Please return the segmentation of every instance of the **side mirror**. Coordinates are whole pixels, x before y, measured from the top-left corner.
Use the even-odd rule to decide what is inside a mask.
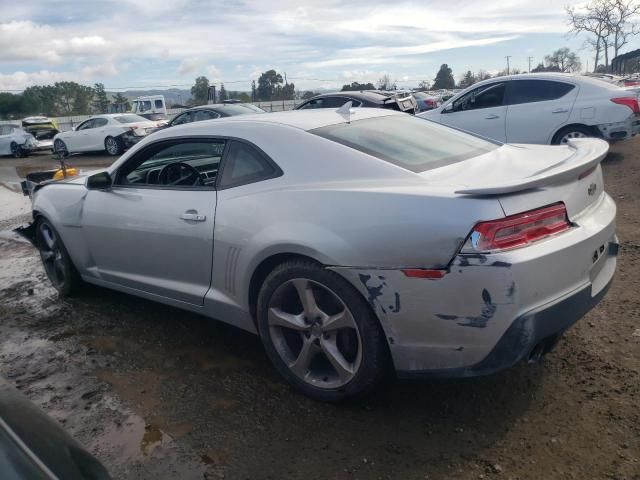
[[[453,103],[450,103],[444,107],[441,112],[442,113],[449,113],[453,112]]]
[[[109,189],[112,185],[112,179],[108,172],[100,172],[89,177],[87,180],[86,186],[88,190],[104,190]]]

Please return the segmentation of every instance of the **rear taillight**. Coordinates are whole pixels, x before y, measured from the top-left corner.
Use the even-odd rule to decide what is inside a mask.
[[[552,235],[568,230],[571,225],[568,219],[565,205],[561,202],[550,206],[510,216],[496,220],[481,222],[476,224],[460,253],[474,253],[510,249],[522,247]]]
[[[617,97],[609,99],[613,102],[620,105],[624,105],[628,107],[636,114],[640,114],[640,108],[637,97]]]

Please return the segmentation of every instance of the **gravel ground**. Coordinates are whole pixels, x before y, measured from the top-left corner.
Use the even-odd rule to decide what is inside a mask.
[[[226,478],[231,479],[493,479],[640,479],[640,199],[640,138],[614,145],[603,165],[607,189],[619,205],[618,228],[621,245],[618,274],[606,299],[565,335],[555,351],[537,366],[521,366],[492,377],[447,381],[397,381],[364,403],[334,406],[314,402],[291,391],[272,371],[256,337],[209,319],[107,290],[90,288],[79,298],[60,300],[48,285],[35,250],[6,230],[25,219],[7,172],[19,175],[52,161],[44,156],[25,160],[0,160],[0,199],[0,281],[0,372],[58,421],[105,464],[116,479]],[[71,157],[70,165],[102,166],[112,161],[103,157]]]

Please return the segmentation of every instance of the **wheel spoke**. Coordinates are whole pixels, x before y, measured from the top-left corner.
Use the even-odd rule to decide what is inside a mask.
[[[305,377],[307,375],[311,361],[317,352],[317,348],[313,341],[305,338],[303,342],[302,347],[295,361],[292,362],[288,365],[292,372],[301,377]]]
[[[341,312],[337,314],[333,315],[329,317],[323,322],[322,327],[323,332],[341,329],[344,328],[355,328],[354,321],[350,313],[346,309]]]
[[[335,342],[335,336],[332,338],[325,338],[321,339],[321,349],[335,370],[342,382],[348,381],[354,375],[354,368],[344,357],[338,348]]]
[[[311,327],[304,322],[300,315],[289,314],[277,308],[270,308],[268,314],[268,321],[270,326],[278,326],[297,331],[303,331],[307,330]]]
[[[52,234],[47,228],[44,228],[40,231],[42,232],[42,236],[45,242],[51,251],[53,252],[55,248],[55,244],[56,244],[55,238]]]
[[[304,313],[307,318],[311,318],[317,315],[320,311],[317,305],[311,284],[308,280],[300,279],[295,279],[293,283],[297,291],[304,310]]]

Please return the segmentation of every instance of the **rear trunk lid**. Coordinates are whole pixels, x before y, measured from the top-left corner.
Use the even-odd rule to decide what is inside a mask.
[[[607,153],[609,147],[608,143],[598,139],[572,139],[567,146],[517,145],[505,145],[486,154],[461,162],[444,167],[424,172],[420,174],[431,182],[450,185],[456,194],[467,196],[497,196],[506,215],[511,215],[561,201],[565,203],[570,220],[578,215],[596,201],[603,192],[603,182],[600,163]]]

